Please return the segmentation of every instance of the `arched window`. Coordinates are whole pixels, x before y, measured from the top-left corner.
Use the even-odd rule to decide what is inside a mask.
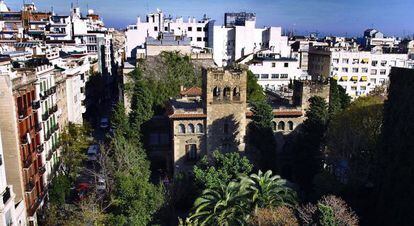
[[[275,131],[276,131],[277,127],[277,126],[276,122],[272,121],[272,130]]]
[[[240,99],[240,89],[239,87],[235,87],[233,90],[233,100],[235,101],[239,101]]]
[[[185,126],[183,124],[179,124],[178,127],[178,133],[183,134],[185,133]]]
[[[213,90],[213,99],[215,100],[219,100],[220,98],[221,93],[221,89],[219,87],[215,87]]]
[[[223,91],[223,99],[226,100],[230,100],[231,93],[231,89],[229,87],[225,87]]]
[[[278,124],[278,128],[277,129],[281,131],[284,131],[285,129],[285,123],[282,121],[281,120]]]
[[[203,133],[203,126],[200,122],[199,124],[197,124],[196,128],[196,132],[199,133]]]
[[[193,124],[189,124],[187,128],[189,134],[190,133],[194,133],[195,132],[194,129],[194,125]]]
[[[292,121],[288,121],[288,127],[290,131],[292,131],[294,126],[293,122]]]

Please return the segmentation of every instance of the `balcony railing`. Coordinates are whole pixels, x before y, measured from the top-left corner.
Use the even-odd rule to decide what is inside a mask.
[[[38,154],[40,154],[44,151],[44,147],[42,143],[41,145],[38,145],[36,150]]]
[[[22,108],[24,109],[19,109],[19,119],[21,120],[27,117],[27,108]]]
[[[41,100],[45,100],[48,96],[44,93],[42,94],[41,92],[39,95]]]
[[[43,166],[42,166],[38,168],[39,174],[42,175],[46,172],[46,168]]]
[[[26,134],[25,135],[21,137],[21,144],[23,145],[27,145],[28,144],[28,140]]]
[[[52,127],[51,129],[52,133],[58,130],[59,128],[59,124],[57,124],[53,126]]]
[[[25,191],[29,193],[32,192],[35,186],[33,182],[31,181],[30,181],[26,184],[25,189]]]
[[[52,94],[56,93],[56,86],[52,86],[51,88],[50,86],[49,92],[50,90],[50,94]]]
[[[25,160],[24,159],[24,164],[23,165],[25,169],[31,168],[30,167],[32,164],[32,159],[33,158],[29,157]]]
[[[10,200],[11,196],[10,188],[7,186],[4,193],[3,194],[3,198],[2,196],[3,200],[3,204],[6,205],[6,203]]]
[[[59,106],[56,105],[52,106],[49,110],[49,114],[53,114],[53,113],[57,112],[58,108],[58,107]]]
[[[49,152],[46,157],[46,161],[50,161],[53,155],[53,152]]]
[[[42,129],[42,125],[43,124],[39,123],[35,125],[35,130],[36,132],[40,132]]]
[[[40,108],[40,102],[38,101],[33,101],[32,104],[32,108],[35,109],[35,110]]]
[[[50,138],[52,134],[51,131],[48,131],[45,135],[44,139],[46,140],[44,141],[48,141]]]
[[[45,121],[49,118],[50,114],[49,115],[49,111],[47,111],[43,114],[42,115],[42,120]]]

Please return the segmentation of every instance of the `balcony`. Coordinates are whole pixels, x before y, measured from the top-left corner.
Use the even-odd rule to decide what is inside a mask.
[[[33,101],[32,104],[32,108],[36,110],[40,108],[40,102],[38,101]]]
[[[29,169],[31,166],[33,162],[32,163],[32,159],[33,158],[29,157],[23,162],[23,165],[24,169]]]
[[[44,94],[40,93],[39,95],[41,100],[45,100],[47,97],[47,95],[46,95],[43,93]]]
[[[25,119],[28,115],[27,114],[27,110],[29,109],[26,108],[22,108],[24,109],[19,109],[18,113],[19,111],[19,120],[21,120]]]
[[[25,133],[25,135],[21,137],[21,144],[23,145],[27,145],[28,143],[28,139],[26,135]]]
[[[35,186],[33,181],[29,181],[26,185],[25,188],[25,192],[30,193],[33,191]]]
[[[50,115],[48,111],[47,111],[43,114],[42,115],[42,119],[43,121],[47,121],[47,119],[48,119]]]
[[[6,205],[9,200],[10,200],[11,196],[10,188],[7,186],[5,190],[5,191],[2,196],[4,197],[2,197],[3,199],[3,204]]]
[[[46,157],[46,161],[50,161],[53,155],[53,152],[49,152]]]
[[[51,131],[48,131],[45,135],[44,139],[46,140],[44,141],[48,141],[50,138],[52,134]]]
[[[42,124],[41,123],[37,123],[35,126],[35,129],[36,133],[40,132],[42,129]]]
[[[58,111],[58,109],[57,105],[52,106],[49,110],[49,114],[52,114]]]
[[[55,132],[59,129],[59,124],[55,124],[57,125],[52,126],[51,130],[53,134]]]
[[[46,171],[46,168],[43,166],[42,166],[38,168],[39,174],[39,175],[43,175]]]
[[[49,91],[50,93],[50,95],[56,93],[56,86],[51,86],[53,87],[50,87]]]
[[[39,155],[40,154],[44,151],[44,147],[42,143],[41,145],[38,145],[36,151]]]

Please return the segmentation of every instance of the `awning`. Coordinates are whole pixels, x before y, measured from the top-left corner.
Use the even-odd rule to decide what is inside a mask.
[[[369,61],[369,59],[367,58],[363,58],[362,60],[361,58],[361,63],[368,63]]]
[[[348,76],[342,76],[341,79],[341,81],[348,81]]]
[[[367,76],[361,76],[361,81],[367,81]]]
[[[336,75],[332,77],[334,80],[338,80],[338,76]]]
[[[351,81],[358,81],[358,76],[352,76],[351,79]]]

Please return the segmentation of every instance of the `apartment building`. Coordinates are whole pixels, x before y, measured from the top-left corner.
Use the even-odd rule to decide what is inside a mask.
[[[2,132],[4,159],[6,166],[6,175],[7,181],[11,184],[16,195],[15,200],[16,203],[24,202],[27,213],[27,218],[30,223],[36,225],[38,209],[43,206],[45,195],[45,187],[43,182],[43,178],[46,171],[42,155],[44,151],[44,146],[41,142],[41,136],[44,135],[43,126],[39,120],[40,109],[39,98],[36,94],[36,84],[37,79],[35,73],[25,73],[25,70],[18,70],[14,72],[1,73],[0,89],[3,95],[0,98],[0,129]]]
[[[288,39],[286,36],[282,36],[282,27],[256,28],[256,17],[251,15],[249,16],[239,16],[240,18],[237,23],[226,22],[226,25],[222,26],[214,26],[209,34],[210,37],[208,46],[213,49],[213,54],[214,62],[220,67],[230,65],[235,62],[241,60],[248,55],[256,53],[260,51],[267,50],[285,57],[290,56],[290,47],[288,44]],[[232,15],[233,17],[237,17],[237,15]],[[244,15],[246,13],[240,13]]]
[[[286,57],[281,57],[280,55],[272,53],[258,53],[254,55],[253,59],[246,63],[249,69],[256,76],[259,85],[261,85],[264,89],[276,91],[285,88],[296,79],[301,79],[303,75],[307,74],[301,70],[298,59]]]
[[[22,18],[22,13],[17,11],[11,11],[9,7],[7,6],[3,0],[1,0],[0,3],[0,40],[3,41],[15,41],[20,39],[20,41],[23,37],[24,28]]]
[[[48,40],[52,40],[56,41],[57,40],[61,41],[68,40],[72,40],[72,28],[71,17],[69,16],[64,16],[54,15],[49,18],[49,29],[47,33],[46,32],[46,37]]]
[[[310,49],[309,56],[309,74],[313,76],[313,79],[324,79],[332,77],[338,81],[338,84],[342,86],[351,97],[357,97],[369,93],[374,87],[383,85],[387,83],[389,79],[389,74],[392,67],[406,67],[406,62],[408,59],[408,55],[404,54],[384,53],[380,51],[361,51],[356,48],[319,47],[314,47]]]
[[[126,37],[126,43],[125,45],[127,58],[136,58],[137,50],[141,49],[145,49],[145,45],[147,37],[157,39],[160,33],[171,33],[177,37],[182,37],[184,36],[189,38],[191,46],[194,46],[194,51],[198,51],[195,49],[203,49],[208,46],[209,37],[209,27],[212,27],[213,23],[210,19],[205,16],[199,20],[189,17],[186,21],[184,18],[180,17],[174,19],[170,16],[166,17],[160,9],[156,12],[148,14],[145,21],[141,21],[141,17],[137,17],[137,23],[133,25],[129,25],[125,33]]]

